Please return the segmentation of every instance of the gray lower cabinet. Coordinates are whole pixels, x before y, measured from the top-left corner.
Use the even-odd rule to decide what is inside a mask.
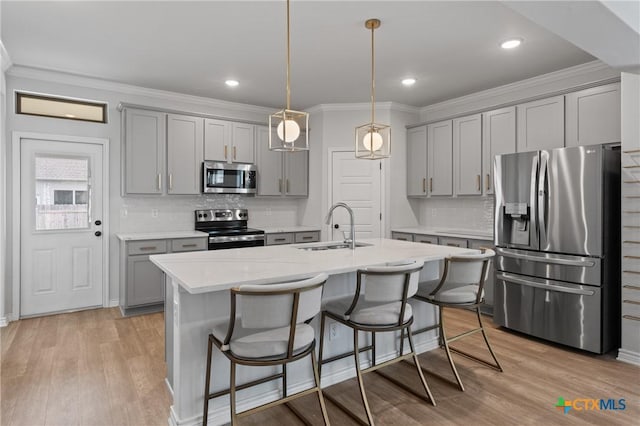
[[[270,233],[266,234],[266,241],[265,245],[280,245],[296,243],[307,243],[316,242],[320,241],[320,231],[302,231],[300,232]]]
[[[207,236],[203,237],[130,241],[121,241],[120,280],[120,308],[123,315],[127,316],[137,314],[162,311],[164,307],[165,293],[165,284],[164,273],[154,264],[149,259],[149,255],[162,254],[173,252],[198,251],[207,249]]]
[[[438,244],[438,237],[434,235],[417,234],[413,234],[413,241],[415,242],[433,244]]]
[[[439,237],[438,240],[438,244],[441,245],[449,246],[454,247],[467,248],[468,246],[468,239],[449,237]]]
[[[393,239],[405,241],[413,241],[413,234],[408,233],[396,232],[392,232],[391,234]]]

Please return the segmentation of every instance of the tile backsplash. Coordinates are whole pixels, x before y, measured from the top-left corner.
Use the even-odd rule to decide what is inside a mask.
[[[177,231],[194,229],[194,210],[199,209],[226,208],[247,208],[249,212],[249,226],[257,228],[297,225],[298,217],[298,200],[279,199],[275,200],[259,199],[238,195],[203,195],[201,196],[172,196],[143,198],[139,197],[129,197],[123,198],[119,210],[119,220],[120,224],[118,232],[125,233],[136,232]]]
[[[493,231],[494,211],[494,197],[469,197],[461,198],[430,198],[423,201],[420,207],[420,216],[419,221],[421,226],[432,228],[447,228],[469,230],[491,233]]]

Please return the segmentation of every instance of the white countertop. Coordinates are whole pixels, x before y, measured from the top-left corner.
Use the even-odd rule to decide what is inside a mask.
[[[284,233],[305,232],[311,232],[315,231],[320,232],[320,227],[302,226],[290,226],[286,227],[263,228],[264,232],[268,234],[275,233]]]
[[[493,232],[485,232],[467,229],[444,229],[421,227],[407,227],[405,228],[396,228],[392,229],[392,232],[399,232],[417,234],[433,235],[468,239],[493,240]]]
[[[157,255],[150,256],[150,260],[188,292],[195,294],[224,290],[243,284],[265,284],[311,277],[322,272],[332,275],[356,271],[359,268],[407,259],[419,259],[427,261],[439,260],[449,255],[475,252],[475,250],[387,239],[364,239],[360,241],[373,244],[372,246],[358,247],[354,252],[348,248],[331,250],[311,251],[297,249],[305,244],[268,246]],[[320,243],[308,243],[309,247]]]
[[[191,230],[189,231],[178,231],[158,232],[136,233],[119,233],[115,236],[122,241],[150,240],[165,239],[195,238],[198,237],[208,237],[208,233]]]

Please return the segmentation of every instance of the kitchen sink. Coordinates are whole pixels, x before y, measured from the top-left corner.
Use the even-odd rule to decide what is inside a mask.
[[[340,249],[349,248],[351,247],[350,243],[338,242],[330,242],[326,243],[314,244],[309,244],[297,247],[298,249],[310,251],[319,251]],[[356,242],[355,246],[358,247],[372,246],[374,244]]]

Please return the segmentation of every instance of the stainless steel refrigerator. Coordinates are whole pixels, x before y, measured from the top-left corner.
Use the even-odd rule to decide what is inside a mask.
[[[494,322],[505,327],[548,340],[597,353],[605,353],[619,344],[620,237],[620,150],[614,147],[596,145],[500,155],[494,157],[496,276],[494,303]]]

